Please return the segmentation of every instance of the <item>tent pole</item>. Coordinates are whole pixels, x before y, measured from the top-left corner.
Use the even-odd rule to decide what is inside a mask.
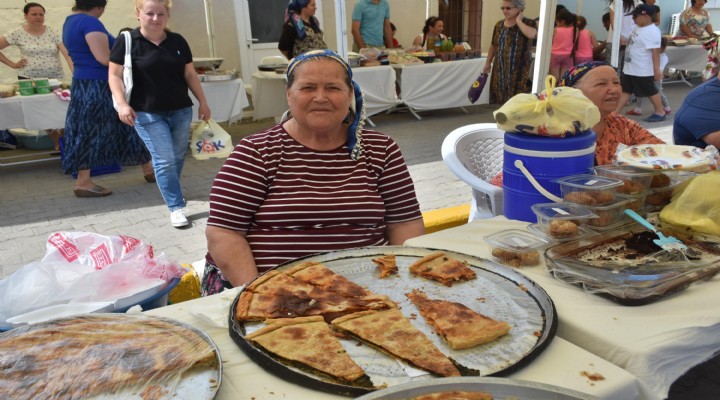
[[[557,5],[557,0],[541,0],[540,9],[540,18],[538,27],[536,51],[535,55],[532,90],[533,93],[538,93],[545,89],[545,78],[549,69],[549,62],[552,45],[552,38],[553,34],[555,9]]]

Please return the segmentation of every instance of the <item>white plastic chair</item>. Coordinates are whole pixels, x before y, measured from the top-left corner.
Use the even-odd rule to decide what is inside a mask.
[[[261,58],[261,62],[260,63],[261,65],[272,64],[286,64],[289,62],[288,61],[284,56],[280,55],[276,55],[272,56],[265,56]]]
[[[464,126],[454,130],[444,139],[441,150],[443,159],[450,170],[463,181],[472,187],[473,199],[469,222],[475,219],[490,218],[494,216],[503,214],[503,189],[489,183],[502,169],[503,158],[504,132],[496,127],[494,123],[482,123]]]

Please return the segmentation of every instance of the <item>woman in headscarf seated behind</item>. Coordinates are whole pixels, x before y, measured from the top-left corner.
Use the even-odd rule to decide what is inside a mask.
[[[320,28],[318,19],[314,16],[317,8],[316,0],[291,0],[286,11],[285,22],[281,36],[278,43],[278,47],[280,51],[286,58],[290,59],[298,55],[311,50],[327,49],[327,46],[323,40],[323,33]]]
[[[593,61],[579,64],[573,67],[562,76],[559,86],[567,86],[577,88],[598,107],[601,117],[600,121],[591,129],[597,134],[595,156],[595,165],[602,165],[613,164],[616,158],[616,154],[619,144],[630,146],[640,144],[660,144],[665,143],[635,121],[627,118],[615,112],[622,90],[616,70],[608,64],[602,61]]]
[[[601,119],[592,129],[596,134],[595,165],[606,165],[613,164],[616,159],[616,153],[620,144],[631,146],[639,144],[663,144],[664,142],[635,121],[627,118],[615,112],[622,92],[620,81],[616,70],[604,61],[593,61],[579,64],[566,71],[559,82],[559,86],[573,87],[582,91],[584,95],[599,108]],[[502,172],[490,181],[494,185],[502,187]]]
[[[398,146],[391,138],[381,133],[363,128],[364,108],[362,93],[353,80],[350,66],[336,54],[328,50],[319,50],[303,54],[290,61],[287,72],[287,94],[290,116],[277,125],[241,140],[216,176],[210,195],[210,210],[206,233],[208,252],[202,284],[203,295],[213,294],[228,288],[248,283],[257,275],[284,262],[314,253],[366,246],[400,245],[406,240],[424,233],[424,226],[412,180]]]

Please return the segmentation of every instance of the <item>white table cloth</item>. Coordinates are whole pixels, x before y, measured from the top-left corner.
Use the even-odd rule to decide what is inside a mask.
[[[680,293],[648,305],[635,307],[623,306],[601,297],[585,292],[580,288],[555,279],[549,274],[543,261],[540,266],[522,268],[520,271],[536,282],[548,292],[556,306],[559,318],[558,336],[625,369],[647,384],[658,398],[666,398],[670,385],[690,368],[706,360],[720,349],[720,275],[709,281],[695,284]],[[491,259],[490,248],[482,238],[488,234],[506,229],[525,229],[527,222],[508,220],[503,217],[495,217],[408,240],[405,246],[426,247],[451,250],[479,257]]]
[[[242,118],[243,109],[249,106],[249,103],[243,81],[240,79],[225,81],[210,81],[200,82],[212,114],[212,118],[217,122],[228,122],[232,123]],[[198,115],[198,103],[193,94],[189,92],[193,102],[193,121],[199,120]]]
[[[368,117],[390,109],[400,103],[396,90],[396,74],[394,69],[389,66],[377,66],[373,67],[353,68],[353,79],[360,87],[364,95],[366,112]]]
[[[467,96],[468,91],[474,81],[482,72],[485,65],[486,58],[473,59],[413,65],[395,65],[400,75],[400,95],[402,102],[416,111],[441,109],[468,106],[472,105]],[[489,89],[487,86],[475,104],[487,104],[489,100]]]
[[[667,46],[665,53],[668,57],[668,61],[667,68],[686,71],[695,71],[700,72],[704,70],[707,62],[707,57],[708,51],[701,45],[688,45],[684,46]]]
[[[61,129],[65,127],[65,118],[69,103],[69,101],[61,100],[55,93],[26,96],[21,96],[17,95],[9,98],[0,99],[0,129],[22,128],[30,130]]]
[[[288,108],[286,92],[286,83],[284,74],[278,74],[274,72],[256,71],[252,76],[252,91],[253,113],[253,119],[256,120],[272,117],[277,121]]]
[[[347,397],[320,392],[288,382],[265,371],[247,356],[229,336],[227,325],[227,320],[231,304],[239,289],[233,289],[217,295],[147,311],[148,314],[172,318],[189,324],[207,333],[219,347],[223,363],[223,377],[217,400],[251,399],[316,400],[347,399]],[[532,381],[559,386],[591,394],[605,399],[653,399],[646,386],[634,376],[618,367],[560,338],[556,337],[538,357],[522,369],[510,375],[512,378]],[[602,375],[605,380],[593,381],[581,375],[581,370]]]

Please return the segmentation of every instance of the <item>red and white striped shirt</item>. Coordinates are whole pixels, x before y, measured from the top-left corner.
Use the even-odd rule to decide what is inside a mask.
[[[351,159],[346,145],[327,151],[318,151],[305,147],[290,136],[279,124],[271,128],[243,139],[235,148],[217,175],[211,189],[208,225],[245,232],[260,273],[287,261],[318,252],[387,244],[385,233],[387,223],[396,223],[419,219],[421,215],[412,180],[399,148],[392,138],[378,132],[367,130],[362,131],[362,153],[358,162]]]

